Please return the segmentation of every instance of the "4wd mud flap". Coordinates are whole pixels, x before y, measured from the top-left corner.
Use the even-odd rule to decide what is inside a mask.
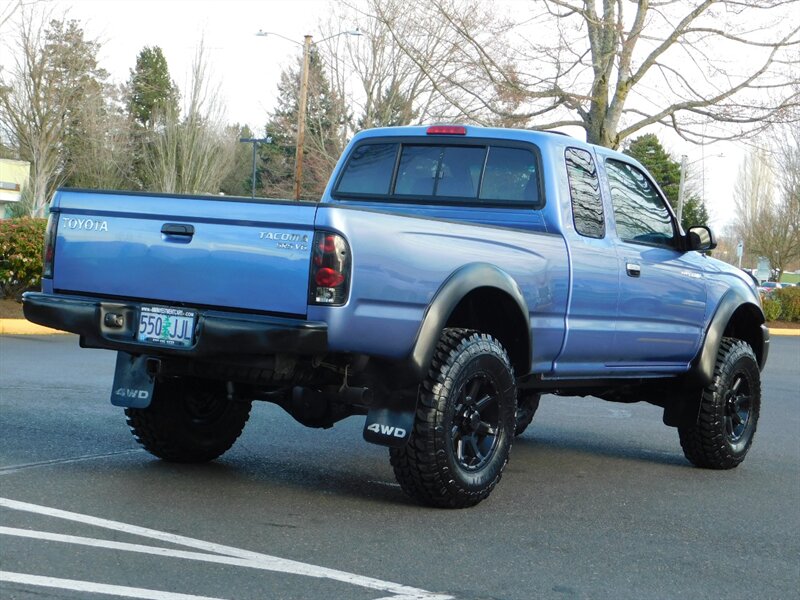
[[[151,402],[155,381],[155,377],[148,372],[147,365],[148,356],[135,356],[122,352],[118,352],[111,396],[112,405],[131,408],[147,408]]]
[[[395,394],[382,400],[375,400],[369,410],[362,435],[367,442],[392,447],[402,447],[406,445],[410,437],[414,423],[417,401],[417,395],[415,391]]]

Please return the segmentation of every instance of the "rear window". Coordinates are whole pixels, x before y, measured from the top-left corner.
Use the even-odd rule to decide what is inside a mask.
[[[532,149],[491,144],[451,145],[415,143],[381,143],[363,143],[353,150],[334,190],[334,196],[418,202],[540,205],[539,157]]]

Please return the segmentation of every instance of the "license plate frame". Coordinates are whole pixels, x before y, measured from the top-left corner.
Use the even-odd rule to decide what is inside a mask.
[[[194,334],[198,315],[197,311],[176,307],[152,305],[141,305],[139,313],[139,318],[136,333],[136,340],[140,343],[157,346],[161,346],[173,348],[191,348],[194,344]]]

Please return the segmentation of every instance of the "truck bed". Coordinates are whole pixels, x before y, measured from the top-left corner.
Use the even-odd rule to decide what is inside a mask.
[[[306,315],[309,263],[316,204],[285,201],[250,201],[250,199],[63,190],[54,197],[53,208],[59,218],[53,290],[60,293],[143,300],[172,305],[181,304],[263,312],[271,314],[301,316]]]

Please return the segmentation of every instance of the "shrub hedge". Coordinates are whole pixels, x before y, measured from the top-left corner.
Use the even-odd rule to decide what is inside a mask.
[[[44,238],[47,220],[27,217],[0,220],[0,292],[3,298],[16,298],[24,291],[39,288],[41,283],[42,261]]]
[[[777,299],[770,297],[762,297],[762,305],[765,317],[768,322],[778,320],[781,315],[781,304]]]
[[[780,319],[785,321],[796,322],[800,321],[800,287],[793,286],[775,290],[774,295],[774,301],[778,303],[780,308]]]

